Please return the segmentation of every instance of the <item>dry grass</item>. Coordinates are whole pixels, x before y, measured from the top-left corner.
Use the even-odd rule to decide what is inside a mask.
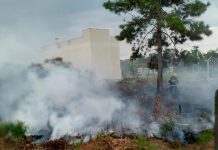
[[[91,141],[85,144],[80,147],[80,150],[138,150],[137,140],[123,139],[116,139],[109,137],[107,137],[100,140],[98,139]],[[155,145],[156,145],[158,150],[213,150],[214,148],[214,140],[212,140],[208,143],[203,145],[195,144],[191,145],[183,146],[178,142],[170,142],[166,140],[155,138],[148,138],[150,139],[145,139],[149,142]]]
[[[113,138],[109,136],[100,136],[95,139],[91,140],[87,143],[76,145],[70,145],[63,140],[60,140],[48,141],[40,145],[34,145],[31,143],[31,139],[27,138],[21,145],[18,145],[12,143],[14,142],[4,138],[0,138],[0,150],[139,150],[137,139],[126,139],[128,138],[121,139]],[[195,144],[184,146],[182,145],[178,142],[171,142],[163,139],[155,138],[145,138],[146,142],[151,143],[156,146],[158,150],[209,150],[213,150],[214,148],[214,139],[210,140],[208,143],[204,144]],[[147,150],[146,147],[145,150]]]
[[[109,137],[105,137],[103,138],[98,138],[95,140],[93,140],[85,144],[80,147],[81,150],[137,150],[137,146],[135,141],[127,139],[116,139]]]
[[[20,144],[18,141],[9,137],[0,137],[0,150],[17,150]]]

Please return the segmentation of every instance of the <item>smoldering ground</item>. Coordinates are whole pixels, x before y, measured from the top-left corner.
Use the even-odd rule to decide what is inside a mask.
[[[182,68],[180,72],[179,68],[177,72],[179,81],[177,95],[173,97],[170,93],[168,82],[169,76],[170,74],[165,75],[164,90],[164,94],[163,98],[159,103],[157,109],[157,113],[159,116],[158,122],[154,117],[156,101],[155,97],[156,85],[156,81],[131,80],[122,82],[126,82],[122,88],[123,94],[127,96],[130,99],[138,100],[140,104],[139,110],[141,111],[140,114],[144,124],[141,128],[147,132],[147,135],[153,136],[164,137],[173,140],[177,139],[185,143],[185,134],[188,132],[195,134],[207,129],[212,129],[214,126],[214,95],[215,91],[218,87],[218,80],[215,76],[208,79],[206,69],[205,67],[201,72],[193,71],[192,68]],[[162,125],[169,122],[173,122],[175,126],[172,132],[167,135],[163,135],[161,132]]]
[[[133,129],[139,127],[140,121],[134,113],[136,108],[132,105],[127,107],[121,100],[111,93],[107,85],[104,81],[93,76],[91,73],[83,72],[71,67],[70,68],[51,64],[46,64],[43,69],[41,66],[27,68],[20,66],[12,65],[1,67],[0,72],[1,75],[0,80],[0,97],[1,101],[0,110],[0,116],[2,121],[11,121],[13,122],[17,120],[23,121],[28,127],[28,134],[38,134],[42,130],[51,130],[51,139],[59,138],[65,135],[77,135],[79,132],[84,133],[92,132],[93,134],[105,127],[106,122],[112,122],[113,118]],[[117,116],[122,113],[124,115]]]

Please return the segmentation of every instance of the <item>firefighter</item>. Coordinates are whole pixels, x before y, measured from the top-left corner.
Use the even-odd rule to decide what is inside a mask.
[[[170,92],[170,94],[174,97],[176,97],[178,95],[178,91],[177,86],[179,81],[178,80],[177,73],[175,72],[173,72],[169,80]]]

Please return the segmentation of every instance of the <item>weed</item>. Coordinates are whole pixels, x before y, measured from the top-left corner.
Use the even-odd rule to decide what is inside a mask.
[[[25,136],[27,131],[27,128],[23,122],[17,121],[19,122],[13,123],[0,123],[0,136],[11,136],[15,138],[21,138]]]
[[[196,139],[197,143],[201,144],[205,144],[209,142],[213,137],[213,132],[210,130],[206,130],[204,131],[203,131],[196,136]]]
[[[138,150],[157,150],[157,146],[154,144],[148,141],[142,136],[138,136],[136,140],[138,148]]]
[[[161,128],[162,133],[170,132],[174,130],[175,126],[174,122],[170,121],[171,122],[166,122],[162,124],[160,128]]]
[[[76,150],[80,150],[80,147],[84,144],[83,141],[80,141],[80,142],[73,145],[73,148]]]

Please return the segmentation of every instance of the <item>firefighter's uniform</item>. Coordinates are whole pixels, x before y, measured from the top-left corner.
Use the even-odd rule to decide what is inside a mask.
[[[178,78],[176,72],[173,72],[172,75],[169,80],[170,92],[172,96],[177,96],[178,92],[177,94],[177,85],[179,81],[178,82]]]

